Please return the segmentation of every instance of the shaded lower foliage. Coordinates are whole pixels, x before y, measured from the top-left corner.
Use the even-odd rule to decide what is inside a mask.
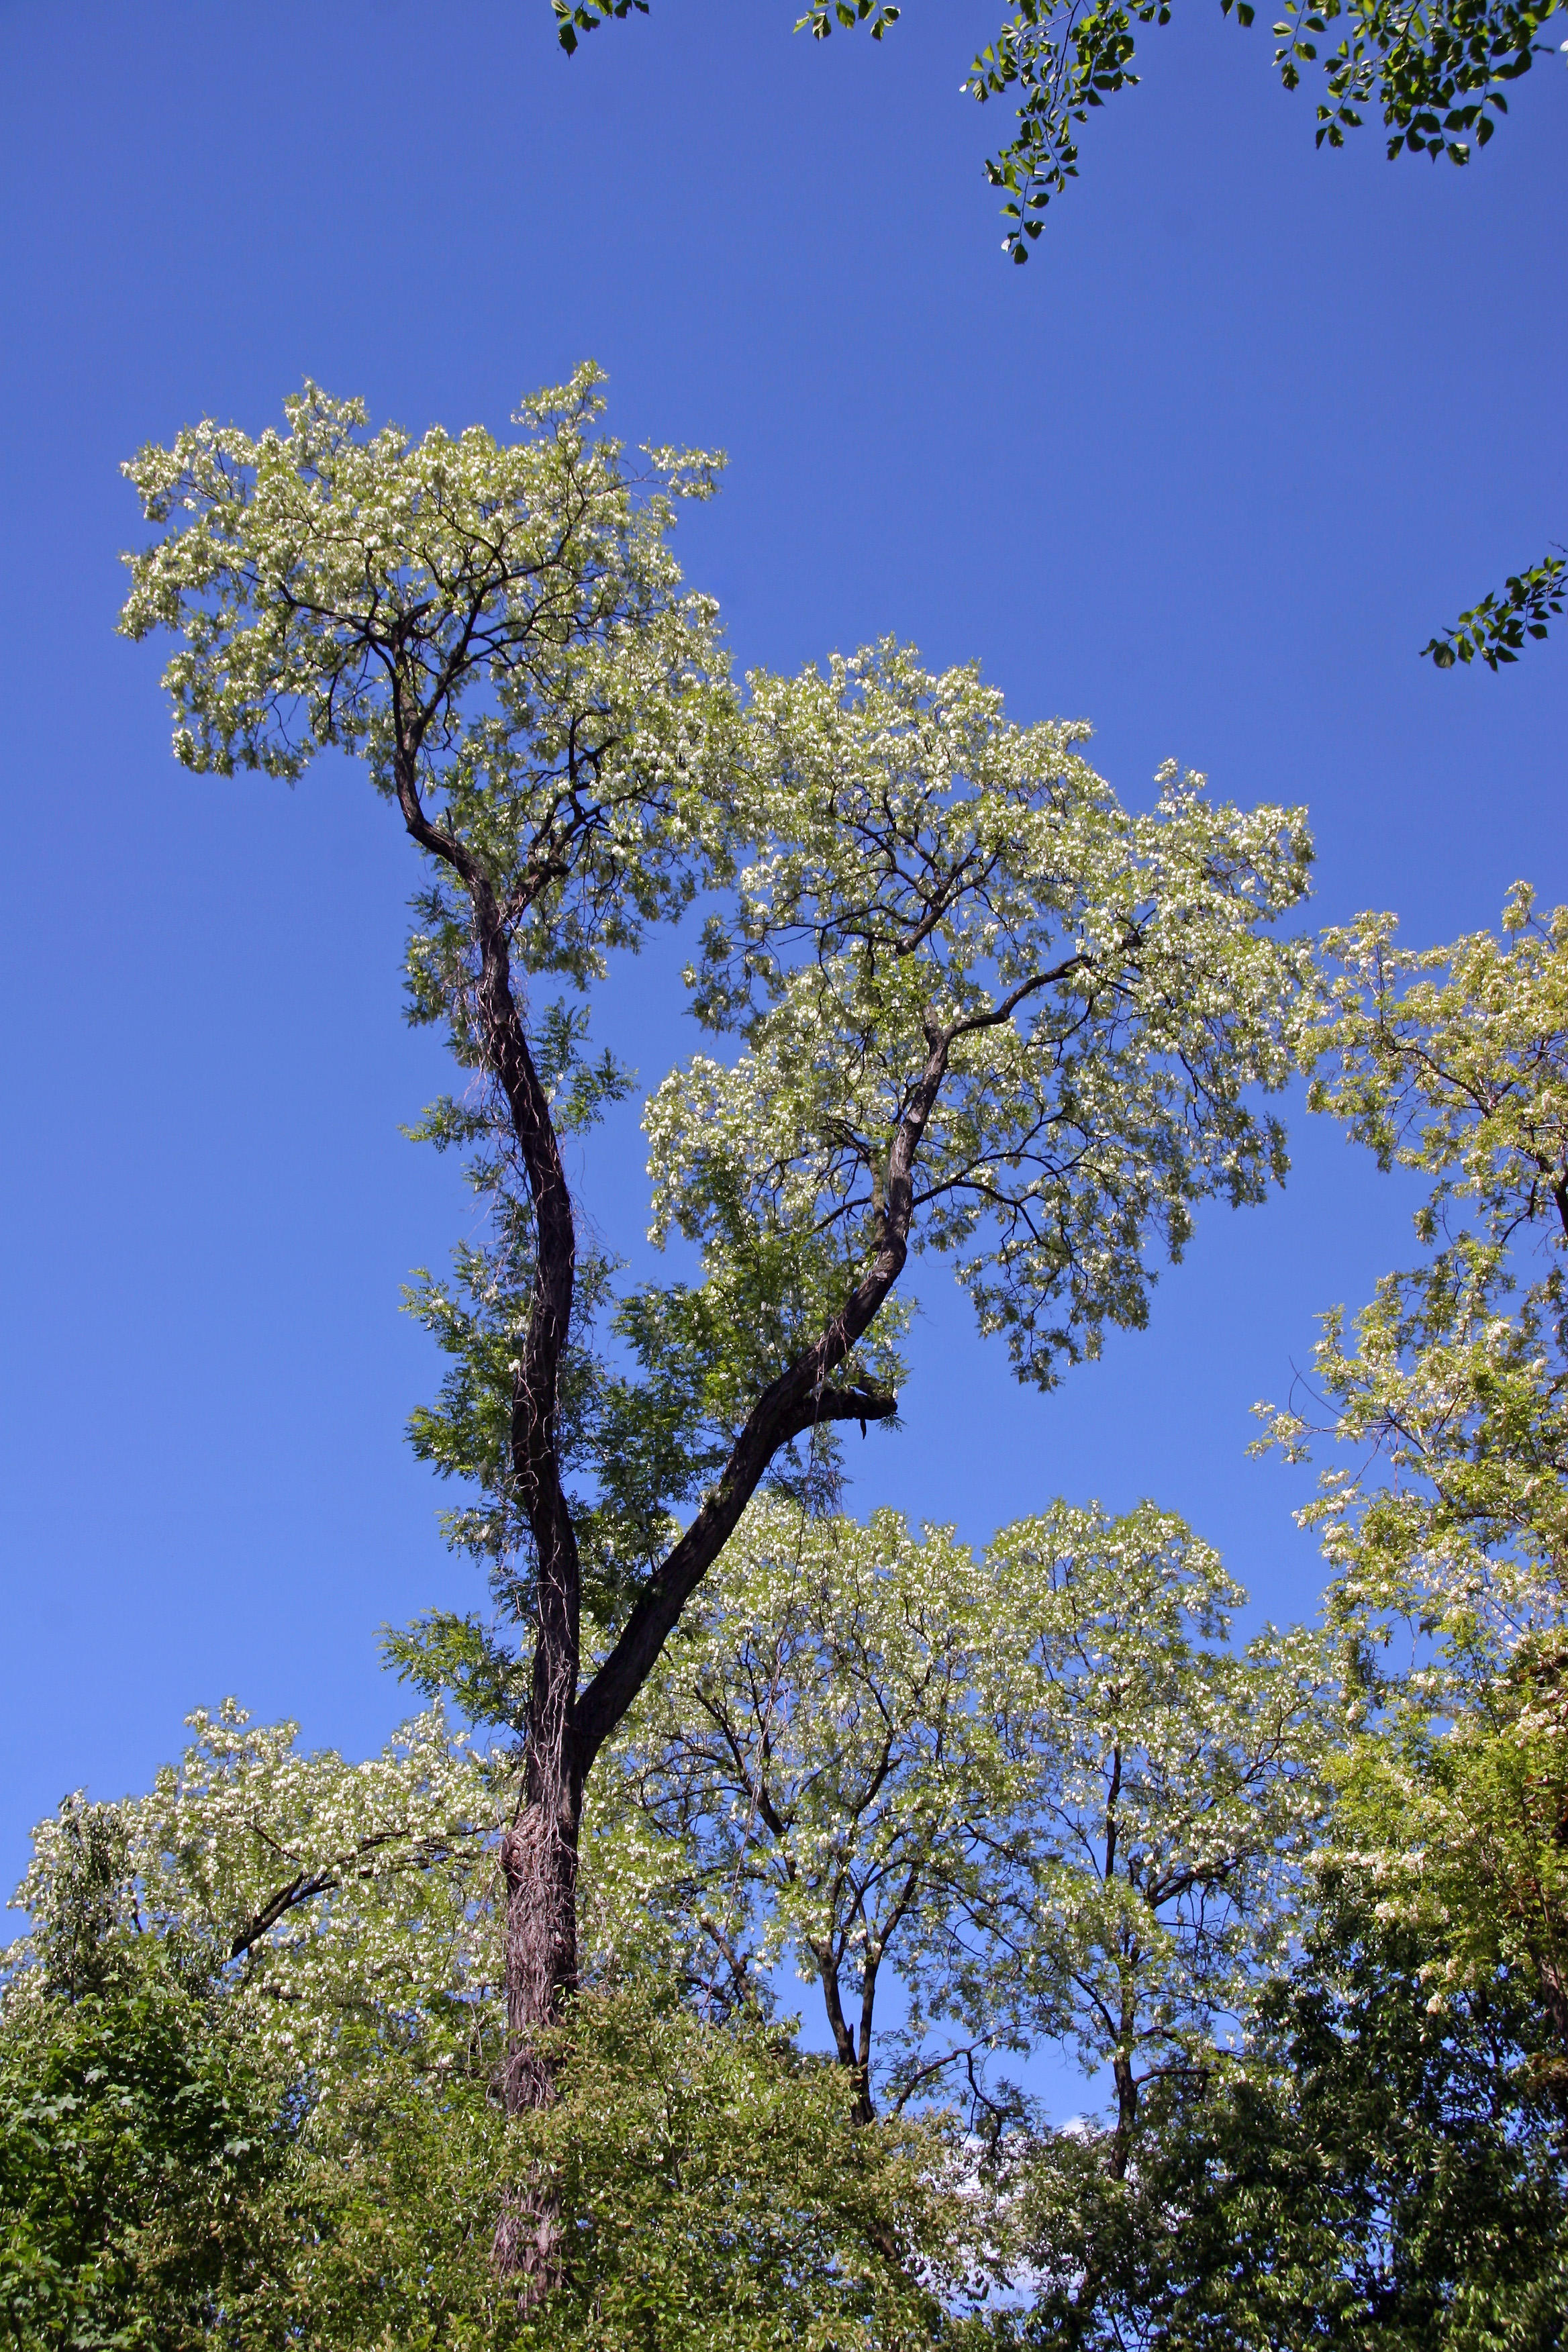
[[[748,2021],[711,2027],[647,1988],[580,1998],[560,2040],[557,2102],[549,2109],[507,2121],[481,2084],[383,2085],[314,2119],[300,2183],[311,2221],[278,2293],[305,2339],[349,2347],[511,2344],[608,2352],[719,2352],[719,2347],[916,2347],[948,2327],[934,2288],[955,2284],[945,2200],[931,2180],[934,2146],[916,2132],[858,2127],[841,2070],[801,2055],[772,2029]],[[543,2184],[560,2205],[566,2254],[561,2284],[543,2305],[525,2315],[489,2263],[497,2189]]]
[[[1048,2144],[1021,2199],[1031,2252],[1044,2281],[1026,2336],[1034,2347],[1334,2347],[1362,2352],[1545,2352],[1561,2343],[1568,2307],[1568,2142],[1552,2042],[1538,2003],[1505,1976],[1481,1992],[1442,1990],[1442,1957],[1408,1927],[1381,1920],[1367,1888],[1341,1873],[1324,1879],[1324,1899],[1298,1967],[1268,1987],[1248,2052],[1202,2074],[1169,2078],[1145,2097],[1124,2179],[1114,2178],[1114,2142],[1097,2134],[1062,2135]]]
[[[180,2352],[214,2342],[245,2352],[302,2345],[418,2352],[511,2345],[600,2352],[704,2352],[777,2346],[906,2352],[953,2333],[939,2294],[963,2284],[936,2140],[915,2129],[858,2127],[842,2070],[799,2055],[786,2037],[754,2019],[708,2026],[651,1987],[582,1997],[559,2039],[559,2099],[548,2111],[508,2121],[484,2067],[464,2073],[417,2042],[329,2084],[282,2084],[250,2068],[230,2037],[221,1989],[184,1979],[172,1945],[117,1929],[90,1951],[85,1987],[62,1990],[39,1963],[11,1986],[0,2024],[0,2339],[25,2352]],[[498,2195],[544,2181],[560,2208],[568,2252],[559,2287],[529,2313],[490,2263]]]
[[[269,2193],[291,2160],[291,2137],[279,2084],[258,2073],[228,2034],[207,1988],[184,1982],[167,1951],[149,1938],[116,1939],[89,1989],[75,1993],[40,1982],[8,2001],[0,2042],[0,2331],[11,2346],[107,2352],[144,2346],[173,2352],[218,2340],[252,2340],[245,2313],[268,2297],[273,2233]]]

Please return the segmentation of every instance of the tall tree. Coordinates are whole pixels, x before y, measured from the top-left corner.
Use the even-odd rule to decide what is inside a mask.
[[[544,2032],[577,1973],[574,1879],[584,1780],[758,1486],[798,1440],[895,1414],[888,1306],[913,1245],[952,1251],[984,1329],[1005,1331],[1019,1374],[1046,1386],[1110,1323],[1142,1324],[1158,1251],[1181,1252],[1197,1199],[1258,1200],[1285,1167],[1281,1129],[1247,1099],[1288,1074],[1284,1021],[1302,961],[1269,928],[1304,893],[1309,845],[1299,813],[1215,807],[1172,768],[1152,814],[1128,814],[1080,755],[1082,727],[1015,727],[972,668],[933,677],[892,645],[792,681],[755,677],[742,715],[726,682],[711,604],[683,593],[666,540],[674,496],[707,494],[712,460],[660,451],[639,478],[596,430],[599,379],[591,368],[521,410],[521,438],[367,431],[363,409],[306,388],[279,436],[200,425],[127,467],[160,538],[132,559],[125,632],[173,628],[176,755],[198,772],[253,767],[292,781],[328,745],[360,754],[426,866],[409,960],[415,1016],[442,1021],[474,1092],[433,1115],[437,1138],[477,1141],[509,1271],[456,1335],[460,1379],[482,1442],[500,1383],[506,1444],[477,1456],[505,1606],[532,1644],[526,1673],[479,1628],[466,1631],[479,1673],[510,1696],[524,1750],[518,1811],[504,1837],[510,2106],[549,2098]],[[690,1001],[700,1021],[741,1041],[731,1062],[700,1055],[660,1085],[647,1107],[656,1225],[698,1245],[704,1278],[623,1301],[633,1376],[582,1384],[586,1420],[574,1407],[574,1318],[586,1282],[552,1093],[594,1097],[570,1011],[531,1006],[528,983],[552,973],[585,993],[616,951],[729,877],[706,926]],[[567,1487],[574,1466],[612,1464],[616,1414],[648,1475],[595,1549],[591,1672],[583,1675],[581,1507]],[[550,2216],[511,2213],[497,2247],[501,2263],[549,2275],[556,2256]],[[671,1543],[661,1513],[686,1504],[693,1516]]]
[[[1114,2079],[1123,2165],[1144,2085],[1203,2050],[1247,1973],[1273,1950],[1321,1800],[1327,1685],[1321,1652],[1309,1635],[1266,1633],[1243,1654],[1229,1646],[1229,1612],[1244,1598],[1210,1549],[1151,1503],[1120,1517],[1065,1505],[1002,1529],[978,1558],[941,1529],[916,1539],[896,1513],[879,1511],[867,1525],[757,1502],[629,1718],[606,1782],[614,1917],[650,1905],[685,1923],[686,1969],[714,1998],[752,1999],[787,1949],[817,1983],[838,2061],[857,2076],[863,2112],[956,2089],[969,2099],[972,2125],[1005,2128],[1022,2108],[985,2083],[987,2057],[1053,2037]],[[614,1855],[615,1830],[628,1810],[657,1832]],[[900,1982],[897,2026],[879,2025],[879,1995],[889,1976]]]
[[[1362,1652],[1366,1727],[1347,1780],[1347,1819],[1382,1872],[1384,1900],[1443,1949],[1448,1985],[1484,1985],[1501,1971],[1523,1973],[1552,2025],[1568,2086],[1568,1717],[1563,1688],[1568,1653],[1568,1341],[1563,1276],[1568,1240],[1568,909],[1540,919],[1522,884],[1505,906],[1501,938],[1484,931],[1433,951],[1399,950],[1391,918],[1371,916],[1327,939],[1332,961],[1306,1043],[1317,1106],[1337,1114],[1381,1159],[1431,1180],[1416,1224],[1426,1249],[1419,1265],[1386,1278],[1348,1333],[1342,1312],[1327,1317],[1314,1367],[1321,1407],[1268,1413],[1270,1442],[1300,1459],[1319,1434],[1350,1450],[1352,1463],[1328,1466],[1304,1518],[1318,1526],[1334,1574],[1333,1608]]]

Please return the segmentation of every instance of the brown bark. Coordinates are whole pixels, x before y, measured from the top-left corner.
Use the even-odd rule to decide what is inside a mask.
[[[579,1826],[584,1775],[650,1673],[685,1603],[720,1554],[778,1449],[823,1421],[889,1417],[897,1400],[859,1388],[834,1388],[830,1377],[868,1328],[904,1267],[913,1210],[913,1167],[956,1037],[997,1024],[1055,973],[1027,981],[994,1012],[944,1026],[927,1017],[927,1060],[911,1089],[889,1155],[875,1258],[837,1314],[756,1401],[716,1486],[636,1601],[621,1635],[588,1686],[580,1695],[580,1572],[575,1536],[561,1483],[557,1435],[558,1376],[570,1329],[576,1260],[573,1206],[554,1129],[511,988],[509,930],[533,898],[563,871],[562,845],[544,845],[503,908],[474,853],[427,818],[417,789],[421,721],[410,712],[395,680],[395,787],[408,834],[459,878],[470,902],[479,963],[476,1007],[486,1067],[501,1089],[534,1208],[537,1255],[530,1322],[515,1378],[510,1434],[514,1473],[536,1550],[538,1606],[520,1809],[502,1842],[500,1862],[506,1891],[505,1975],[508,2039],[502,2089],[510,2114],[547,2105],[554,2094],[549,2041],[577,1979],[575,1900]],[[546,2294],[559,2269],[560,2216],[553,2196],[542,2185],[510,2200],[498,2224],[493,2254],[500,2273],[518,2278],[525,2303]]]
[[[507,919],[482,868],[465,846],[426,819],[418,796],[415,743],[401,747],[396,770],[399,803],[410,835],[458,875],[469,899],[479,962],[476,1005],[487,1068],[503,1093],[534,1210],[537,1259],[530,1320],[514,1380],[510,1434],[513,1468],[537,1560],[537,1616],[519,1812],[501,1841],[500,1865],[506,1894],[504,1974],[508,2038],[501,2085],[507,2111],[516,2115],[548,2104],[554,2089],[547,2040],[577,1979],[575,1895],[583,1776],[574,1726],[580,1660],[580,1572],[575,1538],[560,1478],[557,1426],[559,1373],[570,1330],[575,1269],[575,1233],[572,1202],[545,1092],[534,1065],[512,990]],[[557,2201],[542,2188],[510,2199],[498,2224],[493,2254],[499,2272],[522,2281],[525,2301],[546,2292],[556,2273],[560,2229]]]

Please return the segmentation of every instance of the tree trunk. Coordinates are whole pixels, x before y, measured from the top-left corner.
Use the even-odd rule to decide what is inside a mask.
[[[530,1737],[523,1808],[501,1841],[500,1865],[506,1889],[505,1969],[507,2044],[502,2082],[506,2112],[513,2116],[548,2105],[555,2095],[552,2036],[562,2021],[564,2003],[577,1978],[575,1897],[582,1785],[569,1752],[548,1753]],[[525,2307],[546,2295],[559,2275],[562,2227],[559,2200],[546,2181],[538,2179],[507,2195],[497,2226],[492,2258],[498,2273],[519,2281]]]
[[[502,2095],[509,2116],[547,2106],[555,2095],[553,2038],[577,1981],[576,1885],[583,1782],[575,1721],[579,1658],[579,1568],[575,1541],[552,1461],[542,1481],[546,1507],[533,1514],[540,1559],[539,1612],[519,1815],[503,1837],[500,1860],[506,1890],[505,1966],[507,2038]],[[538,2178],[507,2198],[497,2228],[492,2255],[498,2273],[519,2280],[525,2308],[545,2296],[559,2276],[562,2230],[559,2200],[548,2181]],[[527,1419],[526,1400],[520,1398],[518,1419]]]
[[[410,724],[395,680],[396,794],[410,835],[459,877],[470,898],[479,965],[473,1009],[487,1069],[502,1092],[536,1216],[535,1286],[526,1337],[514,1378],[510,1437],[514,1474],[538,1558],[538,1609],[520,1811],[503,1839],[500,1861],[506,1888],[505,1976],[508,2034],[502,2092],[509,2115],[538,2110],[554,2097],[552,2039],[577,1979],[575,1896],[583,1782],[595,1757],[645,1682],[685,1602],[717,1557],[778,1449],[822,1421],[886,1419],[897,1400],[858,1387],[833,1389],[829,1379],[874,1319],[905,1265],[913,1203],[912,1170],[955,1036],[999,1022],[1044,979],[1027,982],[997,1013],[942,1027],[926,1014],[927,1062],[903,1111],[889,1151],[874,1260],[817,1339],[785,1367],[752,1408],[717,1486],[637,1600],[609,1656],[580,1696],[580,1572],[575,1536],[561,1481],[557,1425],[559,1373],[571,1327],[575,1281],[575,1219],[547,1096],[532,1057],[511,984],[510,929],[554,870],[544,862],[500,907],[483,866],[468,846],[427,819],[420,800],[417,763],[422,724]],[[508,2197],[493,2242],[497,2271],[521,2281],[524,2305],[539,2301],[559,2274],[561,2226],[558,2200],[541,2179]],[[859,2063],[861,2107],[869,2116],[865,2052]]]

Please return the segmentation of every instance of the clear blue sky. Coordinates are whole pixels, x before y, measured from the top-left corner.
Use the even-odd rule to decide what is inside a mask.
[[[203,412],[259,428],[306,373],[406,425],[503,423],[520,394],[596,356],[624,436],[722,444],[731,459],[722,499],[680,527],[688,576],[720,595],[739,661],[785,667],[891,629],[939,663],[977,656],[1020,716],[1089,716],[1100,767],[1131,800],[1172,753],[1234,796],[1309,802],[1321,846],[1318,920],[1390,904],[1418,941],[1490,923],[1517,875],[1563,896],[1566,630],[1506,676],[1436,674],[1415,652],[1436,625],[1568,530],[1564,433],[1567,76],[1554,55],[1517,91],[1510,121],[1477,168],[1384,163],[1377,135],[1315,155],[1310,100],[1278,91],[1265,29],[1244,34],[1205,0],[1146,39],[1145,81],[1089,125],[1083,172],[1024,270],[1007,267],[980,159],[1006,120],[958,97],[964,64],[994,26],[989,0],[910,6],[887,43],[791,37],[798,0],[671,0],[560,57],[543,0],[54,7],[0,0],[4,295],[0,425],[5,844],[4,1280],[0,1874],[15,1879],[28,1823],[74,1784],[118,1794],[178,1748],[182,1713],[226,1693],[356,1754],[381,1741],[405,1697],[376,1664],[377,1624],[475,1590],[436,1536],[436,1494],[400,1434],[436,1368],[397,1301],[408,1268],[442,1260],[467,1212],[451,1173],[397,1133],[443,1080],[437,1049],[400,1025],[398,961],[410,854],[357,773],[325,762],[298,788],[190,779],[171,761],[155,655],[111,634],[134,510],[118,460]],[[1254,1399],[1284,1394],[1324,1306],[1359,1299],[1405,1249],[1407,1201],[1332,1134],[1296,1118],[1297,1174],[1267,1211],[1210,1213],[1152,1320],[1048,1401],[1016,1392],[931,1268],[903,1435],[855,1447],[858,1503],[889,1499],[976,1535],[1056,1493],[1183,1508],[1275,1614],[1313,1607],[1316,1559],[1289,1517],[1303,1482],[1243,1459]],[[683,1045],[668,952],[606,999],[605,1034],[654,1083]],[[645,1201],[633,1113],[584,1154],[584,1192],[609,1242],[636,1249]]]

